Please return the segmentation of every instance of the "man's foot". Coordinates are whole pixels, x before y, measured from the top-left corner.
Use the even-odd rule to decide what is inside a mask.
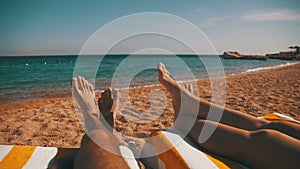
[[[193,114],[197,112],[194,111],[197,111],[199,104],[192,94],[193,90],[191,85],[187,85],[186,88],[180,85],[172,78],[170,74],[165,67],[161,62],[158,66],[158,70],[159,80],[162,85],[169,91],[172,97],[172,101],[173,107],[175,114],[175,119],[176,119],[180,111],[180,110],[184,110],[185,112]]]
[[[116,90],[112,90],[110,87],[103,92],[102,91],[101,96],[98,100],[98,107],[100,111],[100,119],[104,124],[108,124],[110,126],[106,126],[109,131],[113,131],[112,130],[114,126],[115,119],[115,115],[114,111],[116,111],[118,104],[118,100],[119,100],[118,96],[119,92]]]
[[[103,125],[97,117],[98,116],[99,118],[99,110],[96,104],[95,95],[95,93],[92,85],[88,82],[82,77],[79,76],[78,78],[72,78],[72,86],[73,96],[74,100],[78,105],[83,114],[84,122],[87,129],[88,130],[98,129],[102,127],[103,127]]]

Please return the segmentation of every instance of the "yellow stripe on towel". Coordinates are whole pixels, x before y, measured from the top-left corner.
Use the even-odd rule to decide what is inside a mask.
[[[152,137],[152,139],[149,139],[149,143],[155,146],[158,152],[160,152],[164,151],[166,152],[160,153],[159,153],[158,157],[163,161],[170,161],[167,163],[165,163],[166,168],[179,169],[185,169],[190,168],[186,162],[182,157],[178,151],[176,149],[168,140],[163,134],[161,131],[155,131],[151,133],[150,137]],[[166,150],[167,150],[169,151],[165,151]]]
[[[289,122],[300,123],[300,122],[288,116],[278,113],[273,113],[271,114],[267,114],[261,117],[261,118],[271,121],[284,121]]]
[[[152,144],[156,149],[159,154],[158,155],[159,159],[164,162],[164,164],[167,169],[170,168],[184,168],[182,169],[189,168],[194,168],[193,163],[196,164],[190,160],[192,159],[185,159],[185,157],[179,152],[181,151],[176,149],[180,147],[175,147],[174,145],[164,133],[165,131],[155,131],[150,134],[151,139],[147,140],[147,143]],[[229,169],[230,167],[223,161],[218,159],[213,156],[212,156],[207,153],[203,152],[202,153],[210,162],[206,161],[205,157],[201,157],[199,156],[199,160],[204,160],[202,164],[206,163],[208,168],[212,167],[213,164],[214,168]],[[201,155],[201,153],[198,154],[193,151],[190,152],[195,155]],[[186,144],[180,143],[181,144],[181,148],[183,148],[182,146],[186,146],[184,145]],[[190,150],[190,147],[186,147],[187,149],[185,150]],[[238,165],[234,165],[232,166],[236,166]],[[238,167],[236,168],[240,168],[242,167]],[[163,152],[165,153],[160,153]],[[189,165],[191,164],[192,166]]]
[[[218,168],[223,169],[229,169],[229,168],[225,163],[221,161],[206,153],[204,153]]]
[[[34,151],[36,147],[32,146],[14,146],[10,151],[3,159],[0,163],[0,168],[3,169],[22,169],[22,168],[27,162],[30,158]]]

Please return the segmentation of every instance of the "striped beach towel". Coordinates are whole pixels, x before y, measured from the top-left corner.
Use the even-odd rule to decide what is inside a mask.
[[[219,157],[200,150],[188,140],[184,140],[182,135],[178,132],[169,130],[170,131],[158,131],[152,132],[151,137],[156,136],[155,139],[149,139],[152,140],[144,145],[150,149],[159,152],[160,149],[169,150],[158,155],[159,164],[157,168],[169,168],[173,169],[180,168],[203,168],[207,169],[212,168],[233,168],[237,169],[246,167],[236,162]],[[74,159],[74,155],[79,149],[48,147],[27,146],[5,145],[0,145],[0,169],[46,169],[51,161],[55,158],[67,156]],[[120,149],[123,157],[129,166],[133,169],[139,168],[132,152],[128,147],[120,146]],[[292,118],[278,113],[274,113],[260,117],[261,119],[272,120],[282,120],[300,123]],[[66,165],[72,166],[73,163]]]
[[[192,142],[194,141],[184,139],[180,132],[176,131],[169,130],[165,131],[155,131],[151,133],[151,137],[155,139],[149,139],[146,146],[149,150],[147,151],[156,152],[158,155],[158,161],[157,168],[187,169],[188,168],[203,168],[207,169],[212,168],[221,168],[225,169],[232,168],[236,169],[243,168],[247,168],[247,167],[237,162],[220,157],[212,154],[205,151],[201,151],[201,148],[197,146],[197,144]],[[271,121],[287,121],[291,122],[300,123],[299,121],[297,121],[290,117],[282,114],[276,113],[268,114],[258,118]],[[162,153],[158,153],[159,152],[164,152]]]
[[[151,137],[155,139],[149,139],[147,149],[155,149],[151,152],[155,151],[159,152],[158,155],[158,168],[183,169],[193,168],[214,169],[221,168],[225,169],[234,168],[236,169],[241,168],[247,168],[242,165],[236,162],[219,157],[208,153],[204,151],[199,150],[199,147],[197,147],[189,140],[184,139],[182,135],[177,131],[167,130],[169,131],[156,131],[151,133]]]

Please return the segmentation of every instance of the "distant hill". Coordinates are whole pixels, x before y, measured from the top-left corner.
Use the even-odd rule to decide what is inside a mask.
[[[226,51],[221,55],[219,56],[225,59],[246,59],[261,60],[272,59],[289,60],[300,60],[300,54],[295,53],[297,52],[289,51],[281,52],[277,53],[262,55],[248,55],[240,54],[239,52],[235,51],[234,52],[230,51]]]
[[[45,50],[40,50],[24,51],[16,51],[4,54],[0,54],[0,56],[40,56],[45,55],[49,56],[54,55],[72,55],[76,54],[74,52],[72,53],[67,51],[61,50],[54,50],[49,49]]]

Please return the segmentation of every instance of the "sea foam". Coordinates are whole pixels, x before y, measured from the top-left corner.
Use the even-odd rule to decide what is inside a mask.
[[[300,62],[288,62],[286,63],[277,65],[262,67],[255,68],[246,70],[245,72],[241,72],[244,73],[249,73],[261,71],[266,70],[274,69],[293,65],[300,63]]]

